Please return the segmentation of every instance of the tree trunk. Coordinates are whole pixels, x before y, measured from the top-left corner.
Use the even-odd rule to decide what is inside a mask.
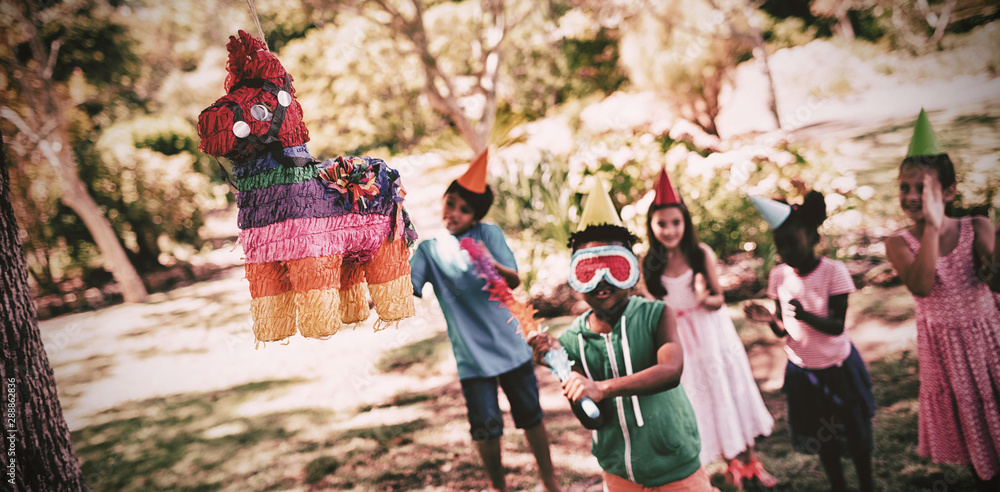
[[[853,26],[849,17],[847,8],[843,8],[836,14],[837,23],[836,31],[839,36],[847,40],[851,40],[855,39],[855,33]]]
[[[109,269],[119,285],[125,302],[144,302],[147,297],[147,292],[141,278],[129,259],[116,234],[101,209],[91,196],[79,176],[67,144],[60,145],[62,155],[58,155],[49,141],[43,140],[40,144],[41,149],[53,166],[60,170],[59,175],[61,183],[60,199],[80,217],[91,234],[105,261],[105,267]],[[58,131],[59,135],[65,135],[64,131]]]
[[[55,168],[61,182],[61,200],[79,215],[90,232],[105,261],[105,266],[110,270],[120,287],[125,302],[144,302],[147,296],[147,292],[138,273],[130,262],[113,229],[79,177],[78,170],[69,142],[66,122],[62,112],[63,107],[52,84],[50,63],[58,48],[46,51],[36,25],[37,19],[33,2],[24,0],[23,20],[35,66],[19,68],[32,76],[18,79],[21,93],[38,118],[35,122],[40,127],[52,128],[51,132],[42,132],[31,128],[14,111],[4,112],[21,130],[30,134],[47,160]]]
[[[431,49],[424,22],[424,7],[421,0],[413,0],[414,13],[412,18],[408,18],[384,0],[373,0],[376,5],[393,20],[381,23],[395,35],[403,35],[412,45],[421,62],[425,77],[424,92],[432,109],[451,122],[459,136],[466,142],[476,155],[487,147],[490,133],[496,119],[496,92],[501,58],[500,45],[507,28],[504,12],[505,5],[503,0],[482,0],[482,9],[490,21],[485,38],[481,40],[483,70],[478,75],[478,89],[484,98],[484,110],[478,121],[473,121],[461,106],[451,77],[443,71]]]
[[[0,151],[0,260],[0,315],[4,328],[0,340],[2,363],[0,378],[3,389],[3,443],[0,460],[6,490],[44,491],[53,490],[87,490],[79,463],[73,449],[70,433],[64,418],[56,390],[54,376],[41,340],[35,308],[29,292],[27,280],[27,269],[10,199],[8,174],[5,157]],[[0,150],[4,146],[0,136]]]
[[[782,125],[777,106],[777,101],[773,78],[770,69],[766,46],[763,36],[755,21],[754,12],[754,8],[748,4],[744,11],[754,42],[753,55],[767,83],[767,106],[775,121],[776,129],[781,129]]]

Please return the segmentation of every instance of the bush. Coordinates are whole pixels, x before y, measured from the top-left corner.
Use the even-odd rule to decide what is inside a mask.
[[[654,196],[653,185],[664,165],[688,206],[701,239],[723,259],[748,250],[764,260],[756,271],[762,281],[775,261],[768,226],[746,196],[752,194],[798,202],[810,188],[826,194],[830,219],[821,231],[827,236],[826,245],[834,256],[865,254],[857,246],[863,201],[875,192],[869,187],[858,187],[853,176],[838,172],[823,152],[815,149],[794,147],[780,139],[763,137],[755,141],[718,143],[697,132],[691,124],[678,119],[670,128],[654,133],[647,130],[654,127],[644,123],[635,128],[582,137],[566,156],[546,151],[518,152],[518,157],[505,165],[504,176],[496,181],[497,201],[489,217],[508,232],[516,250],[526,289],[530,292],[551,291],[568,277],[560,270],[568,261],[569,253],[565,245],[570,232],[575,229],[590,179],[602,179],[626,226],[642,239],[635,249],[641,255],[648,247],[645,241],[645,213]]]

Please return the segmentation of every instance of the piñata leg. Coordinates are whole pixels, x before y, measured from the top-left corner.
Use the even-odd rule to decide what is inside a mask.
[[[253,321],[253,330],[256,341],[261,342],[282,340],[296,334],[296,310],[293,292],[284,263],[279,261],[266,263],[245,265],[246,277],[250,283],[251,301],[251,313]]]
[[[340,296],[341,300],[341,319],[344,324],[353,324],[360,323],[368,319],[370,312],[368,301],[368,290],[365,283],[364,271],[361,265],[353,262],[344,262],[342,267]]]
[[[297,308],[296,320],[299,331],[306,338],[327,338],[341,329],[340,300],[339,296],[342,255],[319,256],[287,261],[290,282],[295,294],[295,301]]]
[[[405,318],[414,316],[415,310],[412,297],[413,289],[410,278],[409,251],[405,240],[399,239],[393,240],[391,238],[384,241],[374,256],[364,267],[369,290],[380,320],[375,325],[376,332],[384,328],[390,323],[399,321]]]

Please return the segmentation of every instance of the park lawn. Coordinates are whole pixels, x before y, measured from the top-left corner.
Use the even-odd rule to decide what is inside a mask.
[[[404,391],[384,402],[338,413],[304,403],[300,410],[258,414],[247,413],[242,405],[255,400],[276,398],[300,380],[278,380],[247,384],[221,391],[181,394],[131,403],[103,412],[101,422],[73,432],[75,446],[91,490],[471,490],[488,486],[476,452],[470,441],[461,391],[457,381],[424,392]],[[919,370],[914,353],[902,351],[869,363],[876,399],[874,470],[878,490],[973,490],[970,472],[962,467],[935,464],[916,455]],[[816,457],[793,453],[788,437],[784,398],[779,390],[762,394],[777,423],[771,436],[758,439],[757,450],[768,469],[782,481],[774,490],[795,491],[825,490],[825,476]],[[596,463],[589,453],[590,435],[556,399],[550,406],[545,420],[561,482],[571,490],[601,490]],[[386,351],[379,366],[388,373],[430,371],[449,350],[447,337],[439,335]],[[533,490],[538,481],[534,461],[520,433],[514,430],[508,414],[503,445],[509,485],[514,490]],[[548,370],[538,369],[543,397],[558,395],[558,384]],[[708,467],[714,483],[724,491],[735,489],[723,483],[724,464],[718,461]],[[740,333],[748,344],[761,343],[761,332]],[[570,319],[562,318],[551,322],[553,332],[564,330]],[[896,289],[880,293],[887,303],[902,294]],[[852,465],[845,459],[849,483],[857,486]]]

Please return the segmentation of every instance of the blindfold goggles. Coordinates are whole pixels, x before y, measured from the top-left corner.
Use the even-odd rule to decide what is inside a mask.
[[[616,245],[610,245],[578,250],[573,254],[571,259],[569,283],[574,290],[583,293],[589,292],[595,289],[602,279],[606,280],[609,284],[620,289],[628,289],[636,284],[639,276],[639,270],[637,258],[628,248]]]

